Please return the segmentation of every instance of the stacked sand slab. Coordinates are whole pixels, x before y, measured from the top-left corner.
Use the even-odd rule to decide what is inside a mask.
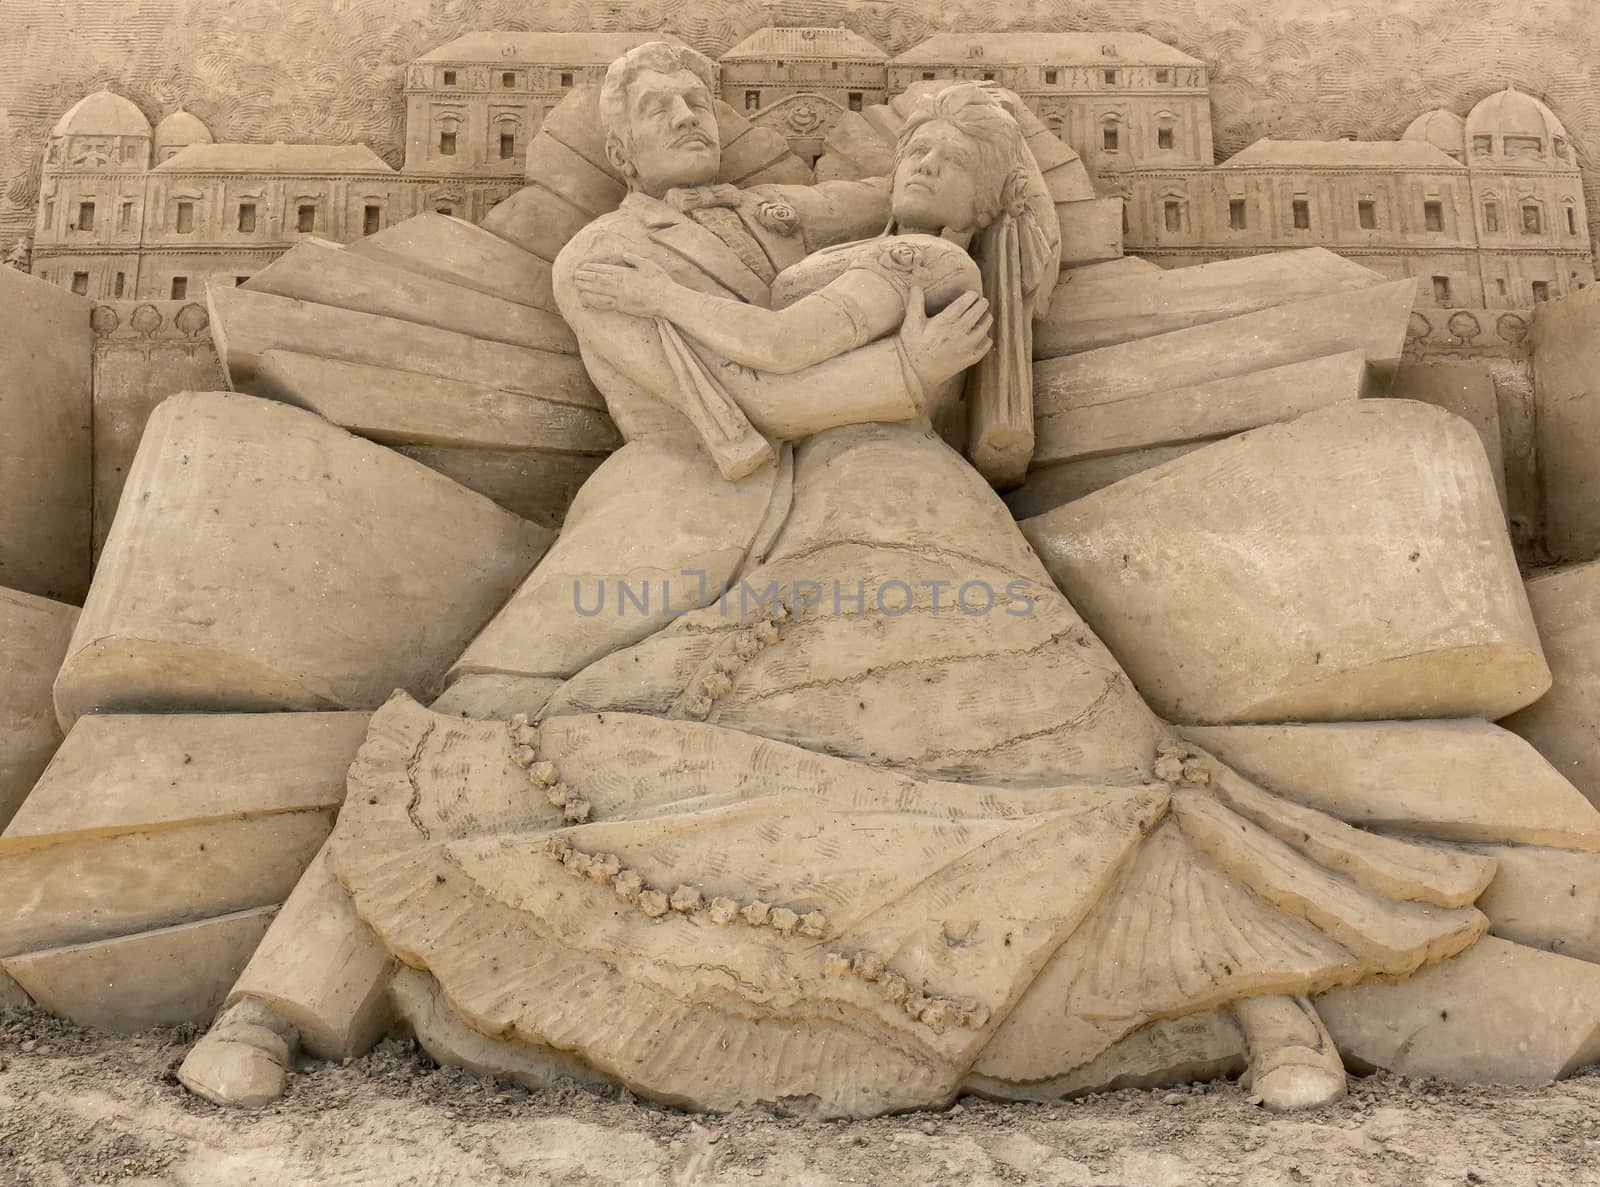
[[[4,828],[22,804],[62,740],[51,697],[51,688],[66,651],[79,611],[74,607],[17,591],[0,589],[0,680],[0,830]]]
[[[1480,436],[1503,506],[1507,504],[1506,467],[1498,393],[1489,365],[1482,361],[1447,359],[1406,360],[1398,367],[1390,393],[1393,398],[1406,399],[1429,404],[1460,416],[1471,424]]]
[[[84,1026],[128,1032],[156,1027],[207,1023],[212,1019],[275,916],[277,907],[264,907],[111,939],[0,958],[0,967],[41,1009]]]
[[[111,715],[81,718],[22,809],[0,837],[0,899],[11,905],[0,923],[0,956],[109,938],[282,902],[324,840],[344,795],[346,773],[365,734],[367,713]]]
[[[1398,363],[1415,289],[1412,281],[1392,281],[1320,248],[1165,270],[1066,272],[1048,316],[1036,329],[1034,374],[1037,447],[1026,482],[1007,499],[1018,516],[1036,515],[1220,438],[1339,403],[1385,393]]]
[[[1494,486],[1477,434],[1462,419],[1414,402],[1383,400],[1342,404],[1210,445],[1021,524],[1061,589],[1113,651],[1151,705],[1170,720],[1194,724],[1501,716],[1540,697],[1550,682]]]
[[[1527,580],[1526,591],[1552,673],[1552,688],[1534,704],[1504,720],[1504,725],[1527,740],[1591,800],[1600,805],[1600,561],[1540,573]]]
[[[1591,287],[1536,308],[1530,335],[1533,348],[1538,459],[1542,480],[1546,546],[1553,557],[1571,561],[1588,561],[1600,554],[1600,469],[1593,461],[1600,450],[1600,288]]]
[[[91,423],[93,338],[88,300],[8,267],[0,270],[0,433],[0,587],[72,602],[81,601],[88,587],[91,567],[92,465]]]
[[[352,436],[312,414],[274,402],[222,392],[176,396],[159,407],[148,425],[92,588],[54,688],[58,716],[67,725],[87,711],[199,711],[373,708],[399,687],[431,693],[437,679],[531,568],[553,535],[391,450]]]
[[[1378,1066],[1403,1075],[1435,1077],[1457,1083],[1536,1085],[1556,1080],[1600,1057],[1600,965],[1487,937],[1459,956],[1420,970],[1400,983],[1379,979],[1317,997],[1317,1009],[1348,1065],[1357,1070]]]

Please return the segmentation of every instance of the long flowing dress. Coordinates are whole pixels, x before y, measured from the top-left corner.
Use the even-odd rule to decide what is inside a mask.
[[[1470,946],[1486,923],[1471,905],[1493,872],[1484,860],[1367,834],[1267,794],[1181,742],[1146,706],[1116,661],[1050,580],[997,495],[941,438],[912,424],[832,429],[795,447],[741,581],[719,601],[578,673],[532,722],[472,722],[437,715],[399,696],[376,715],[333,838],[333,860],[361,915],[402,961],[431,975],[454,1017],[513,1049],[555,1051],[654,1100],[709,1109],[778,1101],[825,1115],[864,1115],[946,1102],[970,1076],[992,1085],[1046,1083],[1090,1063],[1148,1023],[1209,1011],[1247,993],[1309,993],[1376,974],[1401,974]]]

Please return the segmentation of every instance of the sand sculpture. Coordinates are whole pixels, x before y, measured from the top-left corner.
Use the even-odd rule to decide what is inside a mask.
[[[179,1072],[190,1089],[220,1103],[258,1105],[278,1096],[297,1055],[349,1056],[403,1024],[437,1057],[534,1085],[564,1076],[692,1109],[774,1104],[832,1117],[941,1106],[965,1091],[1023,1100],[1238,1072],[1269,1108],[1311,1107],[1343,1095],[1347,1064],[1536,1083],[1600,1056],[1596,919],[1552,900],[1596,875],[1600,814],[1562,774],[1590,768],[1582,570],[1527,595],[1506,526],[1502,485],[1472,424],[1391,393],[1415,288],[1318,251],[1209,265],[1163,289],[1136,260],[1075,261],[1076,213],[1097,204],[1078,159],[1010,93],[978,83],[921,82],[829,136],[858,176],[811,184],[804,165],[714,100],[708,60],[664,41],[635,48],[553,112],[528,151],[530,184],[475,227],[426,214],[349,248],[308,241],[243,285],[209,292],[210,327],[234,391],[172,397],[147,426],[80,616],[0,600],[34,659],[19,704],[53,675],[54,720],[17,710],[18,761],[1,765],[0,881],[27,903],[0,922],[0,968],[39,1004],[122,1027],[222,1010]],[[193,874],[111,899],[125,870],[191,866]],[[513,455],[524,470],[518,515],[490,500]],[[134,989],[108,998],[85,987],[111,968]]]

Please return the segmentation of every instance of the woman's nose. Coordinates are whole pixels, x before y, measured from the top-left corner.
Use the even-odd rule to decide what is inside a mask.
[[[675,99],[670,111],[671,126],[675,128],[681,128],[693,126],[697,119],[694,110],[680,97]]]

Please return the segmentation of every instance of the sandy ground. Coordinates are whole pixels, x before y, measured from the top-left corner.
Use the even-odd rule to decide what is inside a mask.
[[[1354,1080],[1349,1100],[1323,1111],[1292,1117],[1270,1115],[1225,1081],[1174,1092],[1124,1092],[1059,1105],[1005,1106],[967,1099],[949,1113],[907,1115],[864,1122],[824,1123],[759,1114],[693,1117],[575,1088],[531,1093],[437,1067],[405,1040],[391,1040],[365,1058],[341,1066],[309,1065],[278,1107],[256,1113],[221,1110],[186,1094],[172,1075],[194,1034],[159,1030],[129,1038],[75,1029],[41,1014],[0,1014],[0,1183],[5,1187],[107,1183],[209,1187],[300,1185],[398,1187],[488,1183],[573,1185],[858,1184],[981,1185],[1035,1183],[1103,1187],[1298,1187],[1495,1185],[1557,1187],[1600,1185],[1600,1071],[1540,1090],[1461,1089],[1385,1076]]]

